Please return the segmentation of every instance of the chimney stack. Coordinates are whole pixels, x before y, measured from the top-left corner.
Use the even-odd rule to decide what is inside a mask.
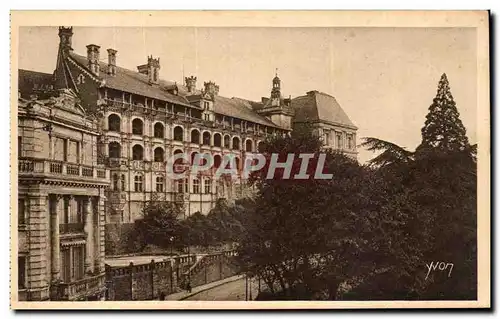
[[[115,76],[116,74],[116,55],[117,51],[113,49],[109,48],[108,50],[107,48],[108,56],[108,74],[112,75],[110,76]]]
[[[218,95],[219,91],[219,86],[215,84],[215,82],[210,81],[208,82],[204,82],[204,84],[205,92],[209,94],[213,97]]]
[[[92,44],[88,44],[90,45],[87,45],[87,54],[88,66],[92,73],[98,76],[99,74],[99,54],[100,46]]]
[[[148,80],[150,84],[157,84],[159,83],[159,79],[160,59],[158,58],[154,59],[151,55],[149,58],[148,56],[148,64],[147,62],[148,70]]]
[[[191,76],[185,78],[186,87],[187,87],[189,93],[194,93],[196,89],[196,85],[197,77]]]
[[[137,68],[139,73],[147,75],[149,84],[157,84],[159,83],[159,79],[160,59],[158,58],[153,58],[152,56],[148,56],[147,59],[147,64],[145,64],[137,66]]]
[[[58,33],[60,40],[60,49],[62,49],[64,53],[68,53],[68,52],[73,50],[72,47],[72,36],[73,34],[72,27],[68,27],[60,26],[59,29],[59,33]]]

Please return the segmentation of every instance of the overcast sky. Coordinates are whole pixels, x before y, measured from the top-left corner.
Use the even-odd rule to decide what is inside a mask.
[[[412,150],[420,143],[420,132],[430,105],[436,93],[437,84],[442,73],[447,74],[454,97],[471,142],[476,143],[477,74],[476,65],[476,33],[474,28],[248,28],[103,28],[74,27],[73,46],[75,52],[86,55],[86,45],[93,43],[101,46],[101,60],[107,61],[107,47],[118,50],[117,65],[132,69],[145,62],[148,55],[160,58],[160,76],[165,79],[181,82],[184,76],[196,75],[198,79],[198,87],[202,87],[204,81],[214,80],[220,87],[220,95],[230,97],[235,96],[257,101],[270,95],[271,82],[277,67],[282,83],[282,95],[295,97],[313,89],[333,95],[358,127],[358,143],[366,136],[386,139]],[[55,67],[59,39],[56,27],[26,27],[20,29],[19,68],[52,73]],[[362,163],[373,157],[373,153],[360,149],[359,159]]]

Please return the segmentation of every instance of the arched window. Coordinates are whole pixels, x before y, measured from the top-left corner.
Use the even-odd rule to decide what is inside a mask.
[[[245,150],[248,152],[252,152],[253,150],[252,140],[248,139],[247,141],[246,139],[245,146]]]
[[[135,118],[132,122],[132,134],[137,135],[143,135],[143,122],[141,119],[137,118]]]
[[[158,122],[154,125],[154,137],[159,138],[164,138],[164,125],[162,123]]]
[[[239,150],[240,148],[240,141],[238,137],[234,137],[232,141],[232,146],[233,150]]]
[[[154,149],[154,162],[164,162],[164,152],[163,148],[159,147],[158,147]]]
[[[226,148],[230,148],[230,137],[227,135],[225,135],[224,138],[224,147]]]
[[[198,130],[195,129],[191,131],[191,143],[201,144],[200,143],[200,134]]]
[[[108,129],[109,131],[120,132],[121,128],[121,120],[119,116],[115,114],[112,114],[108,116]]]
[[[108,144],[109,157],[112,158],[120,158],[121,156],[121,145],[117,142],[112,142]]]
[[[183,135],[183,128],[179,126],[176,126],[174,129],[174,140],[177,141],[182,141],[184,140]]]
[[[203,134],[203,145],[210,145],[211,143],[211,136],[210,132],[205,131]]]
[[[261,148],[260,150],[261,146],[261,141],[258,141],[256,145],[257,147],[256,146],[257,150],[257,151],[261,152]]]
[[[216,154],[215,156],[214,154],[214,166],[215,168],[219,168],[221,164],[222,159],[220,155]]]
[[[132,151],[133,154],[132,159],[135,160],[143,160],[143,147],[141,145],[137,144],[133,146]]]
[[[214,135],[214,146],[220,147],[222,146],[221,135],[222,134],[216,133]]]

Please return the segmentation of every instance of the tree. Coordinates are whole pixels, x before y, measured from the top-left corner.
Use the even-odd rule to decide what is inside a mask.
[[[266,179],[268,166],[252,175],[252,181],[260,190],[253,210],[247,211],[243,234],[239,243],[239,255],[244,270],[263,279],[272,290],[285,292],[287,298],[319,298],[336,299],[339,286],[345,281],[360,274],[372,271],[373,264],[362,257],[369,248],[370,234],[369,229],[375,220],[367,219],[369,200],[363,191],[366,180],[366,169],[345,155],[321,149],[321,139],[305,129],[292,132],[290,136],[272,138],[264,142],[261,149],[268,158],[271,153],[277,153],[280,161],[284,161],[289,153],[293,153],[295,160],[292,165],[291,177],[300,171],[301,162],[298,153],[314,153],[307,170],[310,178],[302,180],[283,178],[283,170],[278,170],[273,179]],[[326,154],[325,168],[324,172],[333,174],[333,179],[315,179],[314,175],[320,154]]]
[[[397,267],[397,271],[388,271],[365,281],[357,292],[374,298],[385,299],[474,299],[477,291],[476,270],[476,203],[477,199],[476,180],[475,145],[470,145],[451,94],[447,78],[444,73],[438,86],[438,92],[429,110],[422,133],[422,141],[414,153],[407,152],[402,147],[372,138],[366,139],[364,145],[373,150],[383,150],[382,154],[371,161],[377,169],[376,174],[381,177],[378,186],[383,186],[391,200],[382,205],[380,218],[386,225],[380,228],[390,230],[388,236],[387,255],[382,259],[392,261]],[[433,273],[427,278],[425,264],[442,261],[455,264],[451,278]],[[399,285],[386,285],[389,281]],[[398,226],[391,229],[390,224]]]
[[[143,218],[135,221],[134,227],[138,237],[141,238],[146,245],[150,244],[164,248],[170,248],[170,237],[179,237],[180,223],[178,216],[182,213],[175,203],[167,202],[152,201],[147,203],[143,210]]]
[[[470,146],[466,134],[466,130],[460,119],[456,104],[452,95],[447,77],[444,72],[439,82],[436,95],[429,109],[424,126],[422,129],[422,142],[416,150],[421,151],[431,148],[446,151],[463,151]]]
[[[366,148],[370,151],[382,151],[382,153],[377,156],[369,161],[369,164],[377,167],[392,166],[397,165],[406,164],[412,161],[414,156],[413,152],[409,151],[402,147],[390,142],[375,138],[371,137],[365,137],[361,146]]]

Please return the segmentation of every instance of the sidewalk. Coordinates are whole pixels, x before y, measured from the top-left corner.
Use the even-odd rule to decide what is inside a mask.
[[[165,300],[183,300],[199,293],[213,288],[224,284],[245,278],[245,276],[243,275],[238,275],[230,277],[229,277],[225,279],[213,282],[203,285],[192,288],[192,291],[189,293],[188,291],[184,291],[168,295],[167,295]]]

